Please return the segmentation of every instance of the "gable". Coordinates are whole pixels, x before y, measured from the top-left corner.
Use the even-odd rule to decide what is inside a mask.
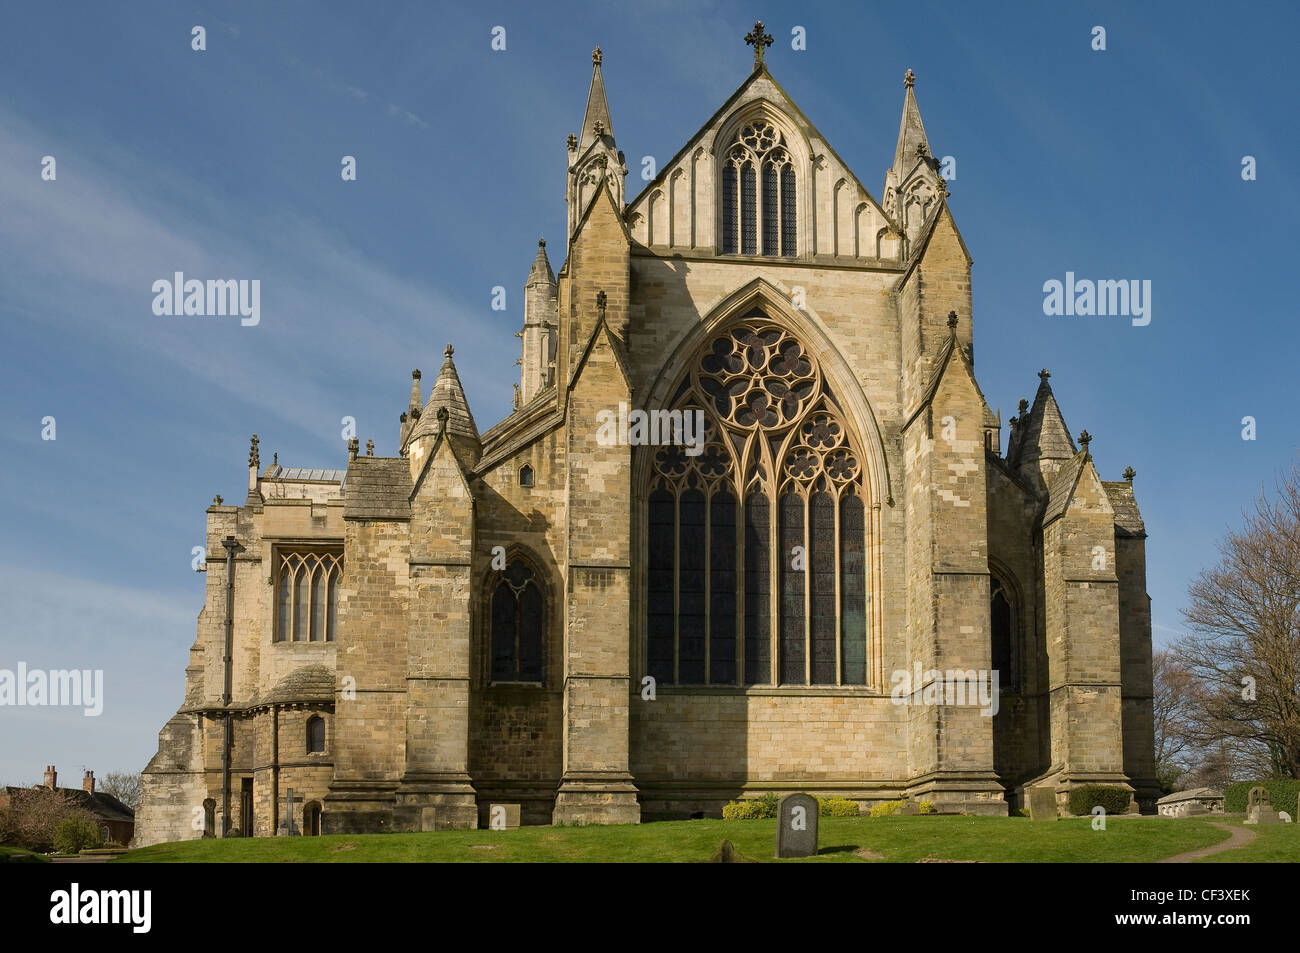
[[[748,122],[767,121],[782,135],[796,174],[799,257],[829,256],[850,261],[898,260],[901,248],[894,225],[876,200],[765,68],[755,71],[627,207],[626,218],[633,241],[655,251],[714,253],[721,245],[720,225],[721,169],[740,129]]]

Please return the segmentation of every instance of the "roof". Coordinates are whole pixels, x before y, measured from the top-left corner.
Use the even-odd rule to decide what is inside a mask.
[[[91,793],[79,788],[58,787],[57,792],[74,801],[78,806],[90,811],[103,820],[134,823],[134,813],[132,809],[113,796],[103,792]],[[7,786],[1,789],[5,794],[11,796],[18,793],[34,790],[50,790],[46,787],[38,785],[31,788],[11,786]]]
[[[410,515],[409,497],[412,490],[409,461],[405,458],[358,456],[351,462],[344,494],[344,519],[370,519],[407,520]]]
[[[1127,481],[1103,481],[1102,484],[1109,498],[1115,513],[1115,523],[1123,532],[1133,536],[1145,536],[1145,529],[1134,494],[1132,484]]]
[[[295,670],[281,680],[260,699],[260,704],[316,703],[330,703],[334,702],[335,678],[334,673],[323,666],[309,665]]]
[[[1069,433],[1049,383],[1047,371],[1040,373],[1040,384],[1029,412],[1020,419],[1016,430],[1015,459],[1011,461],[1014,466],[1025,464],[1036,465],[1041,458],[1063,461],[1075,456],[1077,449]]]
[[[304,468],[300,467],[285,467],[274,465],[263,478],[291,482],[326,482],[342,484],[346,478],[348,472],[344,469]]]
[[[925,147],[925,154],[929,155],[929,146],[913,88],[911,70],[906,81],[905,100],[893,168],[901,176],[916,164],[918,144]]]
[[[459,438],[481,447],[480,437],[465,394],[452,358],[453,348],[448,344],[443,363],[418,422],[411,435],[410,441],[425,436],[436,435],[439,431],[438,411],[444,407],[448,412],[446,431],[450,437]]]
[[[1069,504],[1078,481],[1089,456],[1086,452],[1080,451],[1056,473],[1052,480],[1049,490],[1049,498],[1043,518],[1044,525],[1064,514]]]
[[[1193,789],[1175,792],[1159,799],[1156,804],[1176,803],[1187,800],[1200,799],[1224,799],[1223,793],[1207,787]]]
[[[598,49],[593,55],[593,74],[579,139],[578,151],[580,155],[586,152],[588,147],[598,139],[594,126],[599,121],[602,125],[602,134],[600,138],[608,138],[609,142],[613,143],[613,130],[601,70],[601,59]]]
[[[541,238],[538,243],[538,250],[525,283],[526,288],[540,282],[552,286],[556,286],[556,279],[549,262],[545,249],[546,242]]]

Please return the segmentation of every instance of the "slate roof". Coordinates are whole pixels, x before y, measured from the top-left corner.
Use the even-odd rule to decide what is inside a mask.
[[[72,788],[58,787],[57,792],[75,801],[77,805],[90,811],[100,818],[107,821],[134,822],[134,811],[114,796],[101,792],[90,793],[80,788]],[[32,789],[14,786],[7,786],[1,789],[8,796]]]
[[[1049,496],[1043,519],[1044,525],[1064,514],[1072,497],[1074,489],[1088,457],[1086,452],[1080,451],[1056,473],[1049,489]]]
[[[1166,804],[1195,799],[1224,799],[1223,793],[1207,787],[1202,787],[1183,791],[1174,792],[1159,799],[1156,804]]]
[[[285,677],[261,698],[260,705],[273,704],[334,702],[335,676],[329,669],[317,664],[296,669]]]
[[[410,515],[409,499],[412,489],[409,461],[405,458],[357,456],[351,463],[344,491],[344,519],[369,519],[408,520]]]
[[[1124,532],[1133,536],[1145,536],[1145,529],[1133,491],[1132,484],[1127,481],[1103,481],[1103,485],[1115,513],[1115,523]]]
[[[344,469],[333,469],[292,467],[288,468],[276,465],[263,479],[268,479],[298,482],[329,482],[342,484],[348,472]]]

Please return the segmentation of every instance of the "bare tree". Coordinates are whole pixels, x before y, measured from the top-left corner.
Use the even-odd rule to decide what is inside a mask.
[[[1195,690],[1195,682],[1176,654],[1166,649],[1153,653],[1153,702],[1156,774],[1165,790],[1172,790],[1175,784],[1196,762],[1196,753],[1193,742],[1190,720],[1193,709],[1191,696]]]
[[[1190,696],[1195,715],[1189,720],[1189,740],[1196,746],[1229,759],[1241,770],[1260,776],[1300,778],[1300,472],[1300,465],[1295,464],[1279,478],[1276,497],[1270,501],[1262,492],[1240,531],[1230,531],[1219,547],[1221,559],[1216,567],[1201,572],[1189,589],[1190,607],[1182,612],[1192,632],[1176,646],[1177,654],[1198,687]]]
[[[96,786],[98,791],[114,797],[133,811],[138,810],[142,796],[142,775],[138,773],[120,773],[114,772],[106,775]]]

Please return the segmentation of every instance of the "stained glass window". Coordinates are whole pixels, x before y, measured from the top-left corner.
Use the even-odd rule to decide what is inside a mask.
[[[541,682],[542,678],[545,619],[544,601],[533,570],[521,559],[509,561],[506,569],[495,576],[496,582],[491,601],[490,612],[491,680],[501,682]]]
[[[278,560],[275,582],[276,588],[276,608],[273,641],[302,641],[323,642],[334,641],[337,628],[338,591],[342,580],[342,553],[337,551],[316,551],[302,552],[277,550]]]
[[[797,205],[796,178],[790,154],[786,149],[784,137],[770,122],[755,120],[743,125],[721,163],[721,209],[722,233],[720,246],[722,253],[794,257],[797,253],[796,209]]]

